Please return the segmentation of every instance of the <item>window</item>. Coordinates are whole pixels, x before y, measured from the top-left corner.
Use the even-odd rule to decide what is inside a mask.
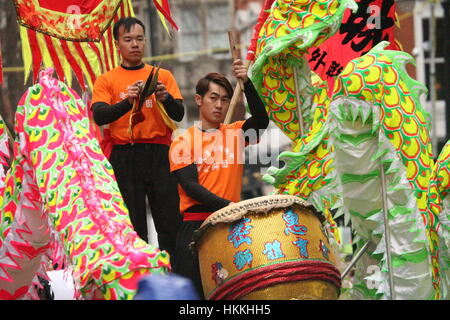
[[[174,21],[179,21],[180,32],[179,37],[179,51],[184,53],[189,52],[202,50],[204,47],[204,35],[202,31],[204,28],[201,17],[202,17],[201,7],[199,2],[189,4],[182,4],[177,6],[179,14],[179,18]]]
[[[213,1],[193,1],[173,2],[177,9],[173,11],[175,20],[179,23],[180,29],[178,36],[178,52],[188,54],[180,56],[180,60],[185,61],[191,60],[195,58],[196,52],[200,52],[208,50],[217,50],[223,49],[228,50],[229,45],[227,32],[230,26],[229,1]],[[212,53],[217,58],[229,58],[229,52],[223,53]]]
[[[443,85],[444,81],[445,72],[444,65],[444,37],[449,36],[443,32],[439,32],[438,30],[443,30],[443,18],[436,18],[436,34],[435,39],[436,43],[435,54],[435,75],[436,81],[435,85],[436,89],[436,100],[444,100],[444,89]],[[424,50],[424,61],[425,85],[430,89],[430,75],[431,61],[430,57],[431,55],[429,33],[430,35],[430,19],[425,17],[422,21],[422,26],[423,42],[426,44]],[[430,91],[427,96],[427,100],[430,100]]]
[[[435,72],[435,77],[436,99],[434,105],[431,100],[430,89],[430,50],[429,33],[431,12],[430,7],[430,3],[426,2],[416,2],[414,13],[414,32],[416,68],[417,74],[416,79],[427,87],[429,94],[421,96],[421,102],[424,108],[429,112],[432,117],[432,130],[430,133],[432,139],[443,139],[446,135],[446,115],[443,83],[444,79],[443,36],[449,36],[442,32],[443,12],[441,5],[436,5],[434,13],[436,24]],[[433,148],[437,147],[436,140],[433,144]],[[434,153],[437,154],[436,148]]]
[[[230,27],[230,22],[228,2],[211,2],[207,4],[206,24],[208,31],[207,48],[211,50],[224,49],[229,49],[229,42],[227,33]]]

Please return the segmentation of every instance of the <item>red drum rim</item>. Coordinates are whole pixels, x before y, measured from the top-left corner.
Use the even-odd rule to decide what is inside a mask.
[[[319,260],[294,260],[262,266],[240,273],[234,277],[224,282],[218,287],[216,287],[208,297],[209,300],[234,300],[239,299],[255,291],[264,289],[279,284],[296,282],[304,280],[319,280],[329,282],[335,286],[339,295],[341,287],[341,276],[339,271],[332,263]]]

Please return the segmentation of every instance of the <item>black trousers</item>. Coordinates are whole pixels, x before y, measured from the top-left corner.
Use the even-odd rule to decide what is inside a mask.
[[[171,257],[171,265],[176,261],[175,252],[177,233],[182,223],[182,219],[179,210],[179,198],[176,179],[170,172],[168,154],[169,146],[160,144],[136,144],[132,145],[114,145],[110,159],[119,188],[129,212],[130,218],[135,230],[142,239],[148,242],[146,214],[146,197],[149,204],[154,222],[160,249],[168,252]]]
[[[176,263],[172,265],[173,269],[172,271],[177,274],[190,279],[193,283],[196,290],[200,298],[204,300],[204,294],[202,286],[200,270],[199,265],[198,255],[193,253],[189,248],[189,245],[192,241],[193,232],[199,228],[203,221],[184,221],[182,225],[178,234],[177,247],[175,255],[177,256]]]

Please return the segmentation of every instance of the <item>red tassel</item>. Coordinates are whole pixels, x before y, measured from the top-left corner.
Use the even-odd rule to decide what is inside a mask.
[[[32,57],[33,65],[33,83],[36,83],[39,73],[42,60],[42,57],[39,45],[37,39],[35,30],[27,29],[27,32],[31,50],[32,51],[33,59]]]
[[[66,57],[75,73],[76,76],[82,88],[85,88],[85,84],[81,67],[79,65],[76,60],[71,53],[66,41],[65,40],[61,40],[61,46],[66,56]]]
[[[106,71],[107,71],[111,70],[107,54],[106,45],[105,35],[103,35],[101,39],[101,44],[103,51],[104,61],[106,65]]]
[[[91,65],[86,56],[79,42],[73,42],[75,47],[79,54],[81,58],[87,69],[89,75],[93,85],[94,81],[95,83],[96,77],[96,76],[93,70],[92,69]],[[84,88],[83,89],[84,91]]]
[[[113,69],[115,67],[114,50],[115,47],[114,44],[112,31],[110,28],[107,32],[109,45],[110,51],[110,56],[112,60],[112,64],[111,68]]]
[[[90,41],[88,43],[89,45],[96,55],[100,65],[102,75],[105,71],[105,65],[103,59],[101,57],[100,51],[96,44],[94,42]]]
[[[172,18],[169,5],[168,0],[161,0],[162,5],[157,1],[159,0],[153,0],[153,2],[157,10],[163,14],[163,15],[176,30],[179,31],[179,28],[175,22]]]
[[[124,17],[125,17],[125,5],[123,1],[120,7],[120,12],[121,18]],[[115,15],[118,16],[118,14]]]
[[[127,14],[126,12],[127,16],[131,16],[132,15],[131,8],[130,9],[131,4],[128,4],[127,7]]]
[[[57,54],[50,36],[44,34],[44,38],[46,42],[49,53],[51,57],[56,70],[56,72],[58,76],[61,81],[65,81],[65,77],[63,69],[59,59],[58,54]]]

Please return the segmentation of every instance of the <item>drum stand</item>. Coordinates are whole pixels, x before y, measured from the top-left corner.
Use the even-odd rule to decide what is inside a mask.
[[[351,262],[349,264],[344,271],[341,276],[341,280],[343,280],[347,275],[353,267],[361,257],[367,249],[369,245],[370,241],[371,240],[367,241],[359,251],[353,258]]]

